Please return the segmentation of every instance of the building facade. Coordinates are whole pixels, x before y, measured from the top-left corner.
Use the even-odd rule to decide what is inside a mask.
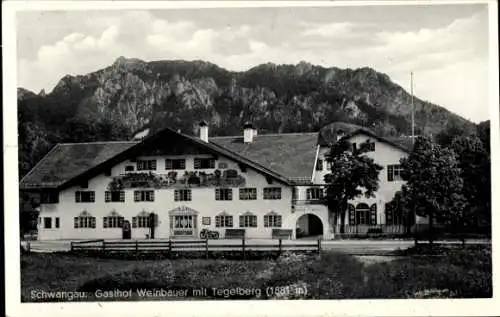
[[[38,236],[39,240],[116,239],[139,239],[198,238],[203,229],[218,232],[222,239],[237,229],[249,238],[272,238],[279,233],[289,234],[291,238],[306,236],[321,236],[325,239],[332,239],[338,231],[327,208],[322,203],[324,188],[324,176],[330,172],[325,157],[329,147],[318,133],[276,134],[257,135],[256,130],[247,123],[241,136],[209,138],[208,125],[201,123],[199,137],[193,137],[168,129],[134,142],[104,142],[77,144],[58,144],[20,181],[20,190],[40,192],[42,196],[38,221]],[[399,159],[408,155],[405,149],[362,129],[341,137],[352,143],[373,142],[373,151],[367,154],[385,168],[380,174],[380,189],[372,199],[360,198],[350,203],[346,217],[347,231],[366,232],[373,227],[383,225],[385,231],[400,225],[398,216],[386,210],[386,205],[402,185],[399,173]]]

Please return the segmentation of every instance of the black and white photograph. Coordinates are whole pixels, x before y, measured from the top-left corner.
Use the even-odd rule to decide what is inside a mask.
[[[6,272],[8,278],[7,315],[18,317],[38,312],[52,316],[113,315],[181,316],[185,313],[202,316],[283,315],[445,315],[495,315],[493,248],[495,221],[495,157],[498,163],[498,22],[496,1],[249,2],[117,1],[5,1],[4,28],[4,131]],[[466,306],[464,299],[477,300],[475,308]]]

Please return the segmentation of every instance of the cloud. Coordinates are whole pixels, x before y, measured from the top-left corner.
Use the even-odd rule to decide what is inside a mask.
[[[487,53],[488,49],[487,22],[481,14],[456,19],[438,27],[427,27],[400,29],[383,29],[378,25],[361,20],[325,22],[319,23],[312,18],[303,20],[297,15],[293,23],[283,15],[278,19],[264,20],[257,23],[205,23],[201,26],[194,20],[154,15],[147,11],[132,11],[74,20],[79,26],[71,26],[71,32],[60,35],[59,39],[39,46],[35,58],[24,55],[18,62],[19,85],[38,92],[42,87],[50,91],[65,74],[85,74],[107,66],[119,56],[137,57],[146,60],[173,59],[206,60],[232,70],[244,70],[262,63],[272,62],[280,64],[304,61],[328,67],[354,68],[368,66],[387,74],[396,82],[408,90],[409,72],[414,71],[419,81],[418,97],[437,103],[477,121],[486,115],[464,109],[488,109],[487,105]]]

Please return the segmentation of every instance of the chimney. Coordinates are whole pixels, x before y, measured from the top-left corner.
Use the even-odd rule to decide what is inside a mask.
[[[256,131],[253,126],[252,123],[248,122],[247,121],[244,125],[244,143],[252,143],[253,141],[254,136],[256,135]]]
[[[199,124],[200,129],[199,133],[199,137],[202,141],[207,142],[208,142],[208,126],[206,122],[205,121],[201,121]]]

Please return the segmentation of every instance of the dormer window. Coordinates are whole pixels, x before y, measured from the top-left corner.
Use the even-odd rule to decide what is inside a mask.
[[[316,171],[323,171],[323,161],[322,159],[318,159],[316,163]]]

